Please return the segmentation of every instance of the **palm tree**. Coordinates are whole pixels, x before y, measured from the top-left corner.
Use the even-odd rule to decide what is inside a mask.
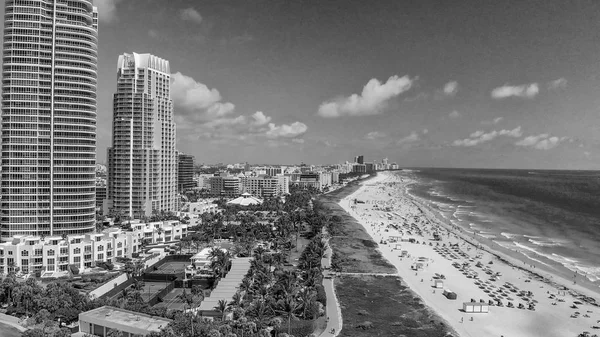
[[[309,312],[314,308],[314,305],[316,297],[316,292],[313,290],[309,288],[303,288],[299,293],[299,300],[301,304],[302,312],[302,317],[306,320],[311,318],[309,317],[308,316]]]
[[[226,300],[220,299],[217,304],[214,308],[214,309],[222,314],[222,319],[224,322],[228,307],[228,303]]]
[[[275,307],[275,312],[276,312],[287,318],[288,324],[288,335],[291,334],[291,322],[292,318],[297,319],[296,313],[301,306],[296,300],[294,296],[290,294],[286,294],[283,298],[276,302]]]

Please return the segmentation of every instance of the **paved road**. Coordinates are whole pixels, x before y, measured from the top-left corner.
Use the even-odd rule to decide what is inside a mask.
[[[338,335],[342,329],[342,323],[343,323],[341,310],[335,293],[334,280],[333,278],[323,278],[323,284],[326,294],[326,313],[328,320],[326,329],[321,333],[320,337],[334,337]],[[332,251],[327,241],[326,245],[327,249],[326,253],[326,257],[322,259],[321,263],[324,268],[330,268],[331,264]],[[330,273],[326,270],[323,275],[327,275]]]

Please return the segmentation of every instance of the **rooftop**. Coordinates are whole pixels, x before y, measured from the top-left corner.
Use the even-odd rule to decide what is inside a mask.
[[[95,320],[110,321],[113,326],[117,325],[124,326],[134,327],[137,329],[148,331],[160,331],[160,329],[166,327],[172,320],[165,318],[156,316],[152,316],[119,308],[110,306],[104,306],[80,314],[80,318],[95,319]]]

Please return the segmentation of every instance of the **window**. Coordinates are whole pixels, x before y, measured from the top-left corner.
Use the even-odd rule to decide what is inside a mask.
[[[53,256],[55,255],[55,251],[53,249],[49,249],[47,252],[47,253],[49,256]]]
[[[68,255],[68,248],[61,248],[60,250],[60,254],[63,255]]]
[[[35,249],[34,254],[36,256],[42,256],[43,254],[43,249],[39,248],[40,249]]]
[[[97,260],[102,260],[104,259],[104,255],[103,253],[99,253],[98,255],[97,253]]]
[[[80,256],[76,256],[75,258],[74,256],[74,263],[79,263],[81,262],[81,258]]]
[[[100,245],[97,247],[97,251],[103,251],[104,250],[104,246]]]
[[[28,252],[29,251],[24,250],[22,251],[21,252],[21,256],[25,257],[29,255]]]

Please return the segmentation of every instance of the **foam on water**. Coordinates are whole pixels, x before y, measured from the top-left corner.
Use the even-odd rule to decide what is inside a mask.
[[[534,240],[530,238],[528,241],[529,242],[538,246],[547,247],[551,247],[560,246],[564,245],[565,242],[561,240],[554,239]]]
[[[508,239],[512,239],[518,236],[518,234],[509,233],[505,232],[502,232],[501,235]]]

